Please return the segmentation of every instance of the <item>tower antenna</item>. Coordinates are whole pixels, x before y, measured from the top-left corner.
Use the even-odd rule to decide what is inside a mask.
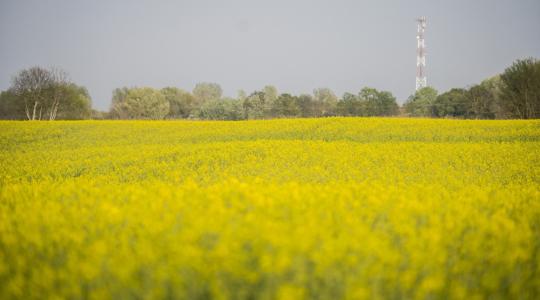
[[[416,90],[420,89],[427,86],[427,79],[425,69],[426,65],[426,61],[425,54],[426,54],[425,45],[424,34],[426,26],[426,17],[421,17],[416,20],[418,24],[417,27],[417,57],[416,80]]]

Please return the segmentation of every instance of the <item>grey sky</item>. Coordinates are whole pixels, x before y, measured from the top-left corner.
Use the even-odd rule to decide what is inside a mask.
[[[364,85],[391,91],[401,104],[414,90],[415,80],[416,16],[425,15],[428,19],[426,34],[428,84],[442,91],[455,87],[464,87],[501,72],[516,59],[531,56],[540,58],[540,0],[396,1],[296,1],[290,0],[248,1],[46,1],[0,0],[0,89],[7,90],[12,76],[21,69],[35,65],[60,67],[68,71],[75,82],[88,88],[95,108],[108,109],[113,88],[125,86],[149,86],[153,87],[176,86],[190,91],[198,81],[219,82],[227,96],[236,96],[237,90],[242,89],[249,93],[268,84],[275,85],[280,92],[309,93],[316,87],[330,87],[340,96],[347,91],[357,93]]]

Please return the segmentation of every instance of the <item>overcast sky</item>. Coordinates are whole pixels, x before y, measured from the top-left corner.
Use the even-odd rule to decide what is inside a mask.
[[[414,90],[416,59],[416,18],[424,14],[427,18],[426,43],[428,84],[442,92],[452,87],[465,87],[501,72],[516,59],[530,56],[540,58],[540,0],[380,1],[296,1],[292,0],[244,1],[54,1],[0,0],[0,90],[8,89],[13,74],[34,65],[60,67],[69,73],[73,81],[89,90],[95,108],[105,110],[109,108],[112,91],[115,87],[146,86],[155,87],[176,86],[191,91],[197,82],[215,82],[221,85],[226,96],[236,96],[238,90],[243,89],[249,93],[268,84],[275,85],[280,92],[307,93],[318,87],[330,87],[339,97],[346,91],[355,93],[365,86],[391,91],[401,104]]]

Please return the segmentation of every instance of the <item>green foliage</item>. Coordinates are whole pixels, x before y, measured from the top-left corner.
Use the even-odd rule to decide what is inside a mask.
[[[202,119],[213,120],[239,120],[243,119],[243,102],[237,99],[227,98],[223,98],[225,99],[209,101],[202,105],[198,112],[198,117]]]
[[[496,101],[494,92],[490,85],[484,82],[480,84],[473,86],[469,89],[465,95],[468,103],[468,111],[467,115],[471,118],[484,119],[491,119],[495,118],[496,105]]]
[[[390,92],[384,91],[379,91],[373,88],[365,87],[356,95],[349,93],[345,93],[337,105],[337,114],[345,116],[389,116],[396,115],[399,109],[395,97]]]
[[[337,98],[333,91],[327,88],[314,89],[312,94],[293,95],[286,93],[279,95],[276,87],[269,85],[248,95],[245,91],[240,90],[236,99],[222,99],[222,88],[218,84],[205,82],[197,84],[191,93],[175,87],[167,87],[158,91],[148,88],[118,88],[114,90],[109,113],[92,112],[91,101],[87,91],[82,87],[77,86],[67,80],[66,74],[59,70],[34,67],[20,72],[15,76],[11,88],[0,93],[0,119],[66,119],[103,118],[130,119],[193,118],[219,120],[265,119],[274,118],[297,117],[358,116],[366,117],[399,115],[400,110],[395,98],[390,92],[367,87],[363,88],[358,94],[345,93],[341,99]],[[501,75],[496,75],[466,89],[454,88],[439,95],[433,87],[427,87],[419,90],[406,101],[403,108],[407,115],[418,117],[488,119],[519,118],[540,118],[540,61],[531,58],[522,60],[518,60]]]
[[[174,87],[166,87],[161,90],[161,92],[169,104],[169,111],[167,115],[168,118],[186,118],[190,117],[191,113],[196,109],[194,96],[188,92],[178,88]]]
[[[360,100],[364,102],[367,116],[389,116],[397,114],[398,110],[398,106],[395,98],[390,92],[384,91],[378,91],[375,89],[366,87],[361,90],[359,94]]]
[[[367,111],[365,102],[360,100],[358,96],[347,92],[343,96],[337,105],[337,109],[338,115],[345,116],[366,116],[366,111]]]
[[[263,119],[268,112],[266,109],[267,108],[266,101],[266,97],[265,92],[259,91],[255,91],[247,97],[242,101],[243,117],[245,119]]]
[[[112,118],[125,119],[126,119],[130,116],[127,115],[126,98],[129,91],[129,88],[125,87],[121,88],[117,88],[113,90],[113,94],[112,99],[110,114]]]
[[[158,90],[146,87],[144,88],[133,88],[129,89],[125,88],[115,90],[113,94],[113,111],[119,118],[136,119],[163,119],[169,112],[169,103],[163,94]]]
[[[501,75],[494,76],[466,89],[453,89],[438,96],[435,102],[431,104],[419,103],[407,103],[405,108],[413,115],[440,117],[450,117],[484,119],[519,118],[524,119],[540,117],[540,61],[531,58],[523,60],[518,60]]]
[[[500,102],[506,116],[513,118],[531,119],[532,118],[540,118],[540,61],[532,58],[521,60],[517,60],[513,65],[506,69],[501,76],[502,86],[501,92],[504,101]]]
[[[209,83],[203,82],[205,83],[198,83],[193,90],[193,95],[197,106],[199,106],[207,102],[212,101],[219,100],[222,95],[222,90],[219,84],[213,83]]]
[[[277,99],[273,110],[275,115],[278,117],[289,117],[298,116],[300,112],[300,109],[298,105],[298,101],[297,97],[286,93],[282,93]]]
[[[337,96],[333,92],[333,91],[327,88],[318,88],[313,91],[313,98],[315,106],[314,112],[314,116],[318,117],[321,116],[331,116],[335,115],[338,100]]]
[[[264,109],[267,114],[270,111],[278,97],[278,92],[276,87],[270,85],[266,85],[263,90],[264,94]]]
[[[24,103],[10,90],[0,92],[0,119],[8,119],[19,120],[26,119]]]
[[[68,119],[72,120],[77,119],[89,119],[92,117],[91,100],[88,92],[86,88],[74,84],[70,84],[63,87],[64,99],[63,103],[61,103],[57,118],[60,119]]]
[[[302,94],[297,97],[296,96],[296,101],[300,114],[301,117],[315,117],[319,115],[320,115],[318,110],[317,109],[317,105],[314,100],[312,96],[308,94]]]
[[[456,88],[439,95],[438,95],[434,103],[434,111],[436,117],[465,117],[468,112],[468,100],[466,96],[467,91],[464,89],[458,89]]]
[[[406,112],[412,116],[429,117],[436,116],[435,106],[434,106],[437,96],[438,91],[431,87],[425,87],[415,92],[415,94],[410,97],[404,105]]]

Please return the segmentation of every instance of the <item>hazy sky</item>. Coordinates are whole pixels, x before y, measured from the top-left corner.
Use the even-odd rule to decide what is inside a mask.
[[[380,1],[301,1],[287,0],[255,1],[48,1],[0,0],[0,90],[8,89],[13,75],[21,69],[36,65],[60,67],[67,71],[75,82],[88,88],[95,108],[108,109],[113,88],[125,86],[178,87],[191,90],[197,82],[215,82],[221,85],[226,96],[236,96],[238,90],[243,89],[249,93],[268,84],[275,85],[280,92],[307,93],[318,87],[332,88],[339,97],[346,91],[357,93],[364,85],[391,91],[401,104],[415,89],[416,16],[427,16],[426,44],[428,84],[441,91],[454,87],[464,87],[501,72],[516,59],[532,56],[540,59],[540,0]]]

